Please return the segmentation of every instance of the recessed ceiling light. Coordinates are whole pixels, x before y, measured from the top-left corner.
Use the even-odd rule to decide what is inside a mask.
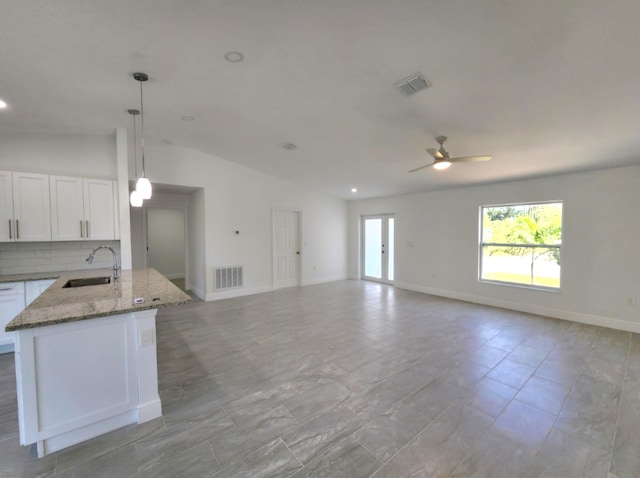
[[[0,109],[3,109],[7,107],[8,106],[6,102],[0,99]]]
[[[237,51],[228,51],[224,56],[225,60],[235,63],[240,62],[244,59],[244,55],[241,53]]]
[[[286,150],[293,150],[297,148],[297,147],[295,144],[287,142],[285,142],[278,145],[282,148]]]
[[[190,121],[194,121],[195,119],[195,117],[193,116],[182,116],[181,119],[188,122]]]
[[[358,192],[358,189],[357,188],[353,188],[352,187],[351,192],[354,193]]]

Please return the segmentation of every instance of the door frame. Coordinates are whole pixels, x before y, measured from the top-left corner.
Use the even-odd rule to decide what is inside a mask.
[[[360,268],[360,279],[370,281],[393,285],[395,280],[395,226],[395,213],[381,213],[379,214],[371,214],[361,215],[360,222],[360,256],[359,260]],[[388,249],[388,219],[393,217],[394,221],[394,280],[388,280],[388,261],[382,263],[382,278],[380,279],[373,278],[365,275],[365,220],[370,219],[376,219],[378,218],[382,219],[382,241],[387,241],[386,249],[386,257],[389,258]],[[386,231],[386,238],[384,237]]]
[[[188,208],[179,206],[145,205],[142,210],[143,224],[143,239],[144,261],[145,268],[149,268],[148,251],[148,224],[147,209],[175,209],[183,211],[184,227],[184,262],[185,278],[184,276],[186,290],[190,290],[189,275],[189,252],[188,229]]]
[[[304,255],[303,246],[303,237],[302,233],[303,229],[303,210],[299,208],[281,207],[272,207],[272,232],[271,236],[272,242],[272,291],[280,288],[276,287],[277,281],[277,239],[276,216],[278,212],[294,212],[298,214],[298,247],[300,252],[298,261],[297,282],[296,286],[301,286],[302,282],[302,275]]]

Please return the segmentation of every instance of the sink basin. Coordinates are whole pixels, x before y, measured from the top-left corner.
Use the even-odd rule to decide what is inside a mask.
[[[62,288],[74,288],[81,287],[98,285],[102,285],[111,283],[111,276],[103,276],[101,277],[95,277],[85,278],[71,279],[64,284]]]

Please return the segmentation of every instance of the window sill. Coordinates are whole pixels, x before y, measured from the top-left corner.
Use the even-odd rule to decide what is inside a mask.
[[[506,282],[491,280],[482,279],[478,279],[479,283],[502,286],[512,287],[531,290],[547,292],[558,293],[562,292],[561,288],[548,287],[536,285],[519,284],[519,283]]]

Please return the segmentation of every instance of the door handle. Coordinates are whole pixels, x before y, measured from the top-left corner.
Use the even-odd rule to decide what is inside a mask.
[[[90,237],[89,228],[89,221],[87,220],[85,221],[86,225],[85,231],[86,233],[86,238],[88,238]]]
[[[15,219],[16,225],[16,239],[19,239],[20,235],[19,237],[19,220],[17,219]]]
[[[300,253],[300,251],[297,251],[296,254],[299,255]]]
[[[84,221],[80,220],[80,234],[82,239],[84,237],[83,232],[83,222]]]

